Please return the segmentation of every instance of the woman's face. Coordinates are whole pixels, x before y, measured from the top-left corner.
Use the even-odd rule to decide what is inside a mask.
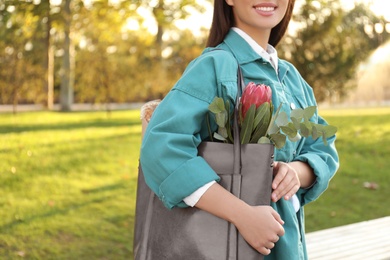
[[[269,37],[272,28],[273,28],[282,20],[285,15],[289,2],[289,0],[225,0],[227,4],[231,6],[233,10],[235,21],[235,26],[241,29],[251,36],[258,35],[259,33],[264,34],[263,36]]]

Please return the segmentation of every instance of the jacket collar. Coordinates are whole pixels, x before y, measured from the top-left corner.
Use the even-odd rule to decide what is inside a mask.
[[[240,66],[249,63],[256,61],[267,62],[267,61],[254,51],[250,45],[240,36],[234,30],[230,29],[223,42],[219,47],[226,49],[223,45],[225,45],[237,60]],[[278,74],[280,81],[287,75],[289,68],[286,63],[278,59]]]

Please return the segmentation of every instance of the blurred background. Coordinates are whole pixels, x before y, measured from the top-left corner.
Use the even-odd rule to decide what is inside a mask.
[[[0,259],[132,259],[133,226],[139,149],[141,140],[140,105],[147,101],[164,97],[192,59],[199,55],[205,47],[212,16],[212,0],[27,0],[23,1],[0,0]],[[341,167],[326,193],[317,201],[306,207],[307,220],[306,227],[308,232],[390,215],[389,202],[390,193],[389,172],[390,136],[390,2],[385,0],[297,0],[294,16],[286,35],[277,48],[280,57],[293,63],[315,91],[321,113],[330,123],[339,127],[338,139]]]
[[[13,105],[15,110],[22,104],[38,104],[50,110],[58,103],[63,111],[71,110],[74,103],[102,104],[140,102],[163,97],[178,78],[190,60],[199,55],[205,45],[212,16],[212,1],[202,0],[107,1],[79,0],[43,0],[21,1],[3,0],[0,6],[0,99],[0,105]],[[298,0],[294,18],[287,35],[278,48],[279,55],[293,63],[316,92],[317,100],[331,104],[365,105],[370,104],[384,104],[390,100],[389,71],[389,44],[390,26],[389,3],[384,0],[351,1],[347,0],[327,1],[310,1]]]

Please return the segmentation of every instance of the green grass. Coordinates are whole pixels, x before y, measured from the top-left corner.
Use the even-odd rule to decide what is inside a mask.
[[[332,124],[339,128],[336,144],[340,158],[340,169],[331,182],[327,191],[316,201],[305,207],[306,217],[306,231],[311,231],[333,227],[390,215],[390,163],[390,108],[368,108],[366,109],[354,109],[324,110],[321,114]],[[375,190],[364,188],[364,182],[372,182],[378,184],[379,188]]]
[[[72,113],[42,112],[20,113],[15,116],[10,114],[0,114],[0,259],[132,259],[132,247],[136,184],[141,128],[138,111],[115,111],[109,118],[105,112],[84,112]],[[341,110],[324,110],[322,114],[330,123],[339,126],[337,145],[340,154],[341,166],[326,192],[316,201],[305,207],[307,232],[390,215],[390,159],[390,108],[383,109]],[[380,189],[373,190],[362,187],[365,182],[376,182]]]
[[[14,115],[0,113],[0,253],[1,259],[33,259],[132,259],[132,244],[137,161],[139,152],[141,127],[139,123],[139,114],[136,110],[129,112],[114,112],[109,118],[105,112],[71,113],[39,112]]]

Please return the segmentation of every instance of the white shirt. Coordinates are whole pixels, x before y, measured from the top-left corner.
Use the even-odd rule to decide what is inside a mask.
[[[236,27],[233,27],[232,30],[233,30],[238,34],[251,46],[254,51],[264,59],[267,61],[269,61],[276,71],[277,73],[278,69],[278,58],[276,49],[271,45],[269,43],[267,46],[267,50],[264,50],[264,48],[260,46],[257,42],[246,33],[242,30]]]
[[[278,74],[278,58],[276,49],[272,45],[268,44],[266,51],[252,38],[246,33],[242,30],[236,27],[231,28],[238,34],[251,46],[253,50],[272,65]],[[217,182],[213,181],[208,183],[201,187],[193,193],[182,200],[189,206],[194,207],[201,197],[207,190],[210,187]],[[290,201],[293,205],[296,212],[300,209],[300,202],[295,194],[291,197]]]

